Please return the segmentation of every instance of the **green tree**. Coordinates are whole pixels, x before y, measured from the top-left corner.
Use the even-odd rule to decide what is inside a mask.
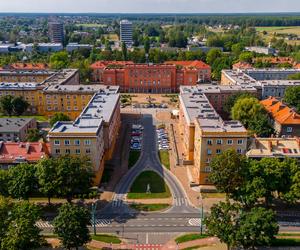
[[[239,120],[242,124],[248,128],[251,121],[254,120],[257,115],[264,112],[264,110],[262,106],[256,98],[252,97],[246,97],[244,98],[239,98],[235,103],[233,107],[232,106],[231,115],[232,119],[237,120]]]
[[[63,246],[68,249],[74,248],[78,249],[78,247],[82,246],[91,240],[88,227],[90,224],[90,214],[88,210],[82,207],[81,207],[69,203],[63,204],[59,210],[59,214],[54,220],[54,233],[57,234],[60,239]]]
[[[239,61],[243,62],[252,63],[253,57],[253,53],[251,52],[244,52],[240,54],[239,57]]]
[[[206,60],[208,64],[212,65],[216,59],[222,56],[222,53],[220,49],[212,49],[207,53]]]
[[[237,223],[236,219],[239,215],[240,207],[236,204],[231,204],[228,202],[221,202],[212,206],[210,216],[206,217],[204,223],[206,226],[207,232],[209,235],[219,237],[220,241],[226,244],[228,250],[232,247],[238,246],[237,245],[236,237]]]
[[[260,137],[270,137],[275,131],[270,122],[266,113],[264,112],[256,115],[253,120],[252,119],[249,123],[248,129],[255,132],[256,135]]]
[[[243,44],[238,43],[237,44],[233,44],[231,48],[231,50],[235,56],[235,57],[239,57],[239,56],[242,52],[244,48],[242,45]]]
[[[296,74],[289,75],[288,78],[290,80],[300,80],[300,73],[294,73]]]
[[[40,234],[41,230],[37,227],[36,223],[40,218],[40,212],[39,208],[35,205],[28,202],[22,202],[14,205],[11,212],[9,216],[9,224],[5,233],[5,235],[1,244],[2,249],[8,250],[31,249],[35,249],[41,246],[44,242],[44,241]]]
[[[14,97],[10,95],[6,95],[1,97],[0,102],[1,112],[2,112],[7,115],[11,116],[13,113],[14,108],[12,102],[13,98]]]
[[[278,233],[279,227],[275,217],[275,213],[271,210],[266,209],[261,207],[256,207],[248,211],[243,211],[240,216],[238,223],[238,229],[236,232],[236,239],[239,245],[246,249],[250,248],[254,250],[256,246],[263,246],[270,245],[272,241],[275,237],[274,236]]]
[[[77,69],[79,70],[80,80],[81,82],[85,83],[89,82],[92,70],[91,71],[90,65],[90,61],[87,59],[78,59],[71,63],[70,67],[73,68]]]
[[[51,199],[54,195],[58,195],[59,186],[58,185],[57,164],[57,160],[52,158],[45,158],[38,162],[36,166],[36,174],[38,181],[39,187],[39,191],[45,195],[48,198],[48,202],[50,205]]]
[[[0,196],[0,249],[2,249],[1,245],[5,235],[6,234],[9,223],[8,219],[9,217],[12,205],[11,201],[7,198],[5,198],[2,196]]]
[[[23,114],[28,108],[29,107],[29,103],[23,99],[24,98],[20,96],[18,97],[14,97],[12,100],[13,110],[15,114],[19,116]]]
[[[146,54],[149,54],[150,46],[150,41],[148,36],[146,36],[144,40],[144,49]]]
[[[0,169],[0,195],[4,196],[8,196],[8,188],[9,172],[6,170]]]
[[[41,137],[40,133],[38,129],[30,129],[28,130],[27,141],[30,142],[37,142],[39,141]]]
[[[53,53],[50,57],[50,67],[53,69],[62,69],[67,68],[70,63],[69,56],[67,52],[65,51],[61,51],[59,52]]]
[[[239,154],[234,150],[228,150],[223,152],[219,155],[213,159],[210,165],[212,170],[209,176],[210,181],[213,183],[220,192],[225,192],[228,197],[237,190],[240,186],[244,184],[245,181],[244,176],[247,169],[248,165],[247,161],[245,157]]]
[[[125,42],[122,42],[122,50],[123,60],[126,61],[127,61],[127,47]]]
[[[9,171],[9,175],[8,190],[10,195],[15,198],[24,199],[28,199],[30,194],[33,192],[36,186],[35,170],[34,166],[26,163],[24,163],[12,167],[7,171]]]
[[[92,186],[93,176],[94,178],[92,166],[89,160],[85,157],[77,157],[67,155],[69,156],[64,156],[57,159],[57,173],[58,191],[60,195],[66,197],[68,201],[72,200],[74,194],[78,193],[81,194],[88,193],[91,186]]]
[[[54,126],[55,123],[59,121],[70,121],[69,115],[68,117],[66,114],[62,113],[55,113],[51,119],[50,120],[50,125],[53,126]]]
[[[289,105],[296,108],[298,113],[299,111],[300,113],[300,86],[291,86],[293,87],[288,87],[285,91],[284,97],[284,101]]]
[[[229,115],[231,112],[232,108],[238,99],[246,97],[254,97],[252,93],[246,92],[244,92],[240,91],[242,92],[238,92],[228,97],[229,98],[225,101],[224,106],[224,108],[223,108],[225,112],[227,112]]]

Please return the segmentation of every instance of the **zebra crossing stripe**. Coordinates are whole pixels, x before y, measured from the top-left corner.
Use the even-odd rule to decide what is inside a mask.
[[[187,222],[192,226],[201,226],[201,218],[192,218]]]

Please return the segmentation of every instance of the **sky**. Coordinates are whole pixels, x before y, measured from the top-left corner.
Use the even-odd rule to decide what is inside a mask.
[[[300,12],[300,0],[0,0],[0,12],[40,12],[63,13],[135,13],[235,13],[258,12]]]

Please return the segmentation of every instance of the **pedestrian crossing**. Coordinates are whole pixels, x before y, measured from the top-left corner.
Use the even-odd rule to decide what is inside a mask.
[[[113,222],[111,220],[107,219],[96,219],[95,223],[96,227],[104,227],[109,225]],[[51,222],[47,221],[39,221],[35,224],[40,228],[53,228],[53,226]],[[93,225],[93,221],[91,219],[91,225]]]
[[[183,206],[188,206],[188,202],[186,198],[174,198],[174,206],[178,207]]]
[[[187,222],[192,226],[201,226],[201,218],[192,218]]]
[[[118,207],[122,207],[124,203],[123,204],[123,200],[117,199],[118,200],[113,200],[112,203],[112,207],[114,208]]]

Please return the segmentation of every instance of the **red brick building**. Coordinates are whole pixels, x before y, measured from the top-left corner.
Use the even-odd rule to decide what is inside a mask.
[[[136,64],[131,61],[100,61],[91,65],[92,71],[93,71],[92,78],[93,82],[108,85],[119,85],[122,92],[165,93],[178,91],[181,85],[195,85],[198,83],[210,81],[211,71],[210,66],[200,61],[171,61],[160,64]]]

